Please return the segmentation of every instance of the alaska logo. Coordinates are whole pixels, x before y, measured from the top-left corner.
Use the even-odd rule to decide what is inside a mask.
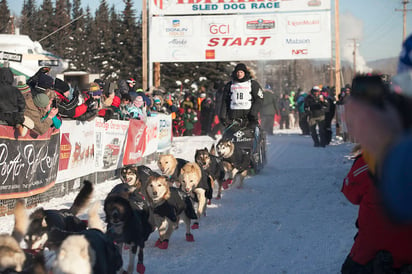
[[[259,19],[257,20],[247,21],[246,24],[247,29],[256,30],[274,29],[275,27],[275,21],[273,20],[269,20]]]

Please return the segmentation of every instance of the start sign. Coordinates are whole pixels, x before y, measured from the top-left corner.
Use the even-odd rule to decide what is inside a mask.
[[[262,37],[232,37],[226,38],[228,37],[218,38],[211,38],[209,41],[208,46],[210,47],[214,47],[219,45],[222,46],[249,46],[264,45],[267,40],[271,38],[270,36],[264,36]]]

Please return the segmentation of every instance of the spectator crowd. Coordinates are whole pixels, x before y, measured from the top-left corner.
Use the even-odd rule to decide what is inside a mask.
[[[44,134],[50,127],[59,128],[62,123],[62,119],[73,119],[81,121],[90,120],[97,116],[107,119],[119,119],[123,120],[134,119],[144,120],[148,117],[161,113],[173,115],[173,136],[209,135],[213,138],[222,133],[227,125],[226,121],[221,122],[225,108],[223,94],[227,93],[224,83],[215,83],[214,88],[209,90],[204,86],[200,86],[198,90],[181,92],[177,91],[169,92],[161,88],[148,89],[144,92],[132,78],[115,82],[109,82],[98,79],[84,86],[70,83],[58,78],[54,78],[49,74],[50,68],[44,67],[27,80],[24,76],[14,76],[10,68],[4,67],[0,69],[0,92],[5,99],[0,104],[0,123],[14,127],[18,136],[24,136],[29,132],[32,137]],[[269,135],[273,135],[275,129],[287,129],[299,127],[304,135],[311,135],[314,141],[314,145],[323,147],[331,142],[332,134],[332,121],[335,117],[335,110],[338,114],[336,118],[336,135],[348,141],[348,135],[344,121],[340,118],[342,113],[344,100],[350,92],[349,84],[341,91],[339,100],[335,101],[335,92],[333,88],[317,86],[308,91],[301,90],[285,92],[274,91],[268,83],[263,89],[263,101],[259,108],[259,118],[261,126]]]

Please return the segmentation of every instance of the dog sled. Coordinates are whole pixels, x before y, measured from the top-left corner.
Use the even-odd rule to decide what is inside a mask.
[[[260,172],[266,163],[266,135],[259,125],[254,128],[247,127],[244,122],[236,120],[224,130],[222,137],[223,140],[228,140],[232,141],[235,145],[241,148],[244,153],[250,158],[250,167],[256,174]]]

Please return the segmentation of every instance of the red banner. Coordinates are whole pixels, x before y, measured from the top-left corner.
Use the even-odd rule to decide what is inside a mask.
[[[135,164],[142,160],[142,157],[146,147],[146,137],[145,139],[146,131],[146,125],[143,121],[139,120],[131,119],[129,125],[124,155],[123,160],[123,165]]]

